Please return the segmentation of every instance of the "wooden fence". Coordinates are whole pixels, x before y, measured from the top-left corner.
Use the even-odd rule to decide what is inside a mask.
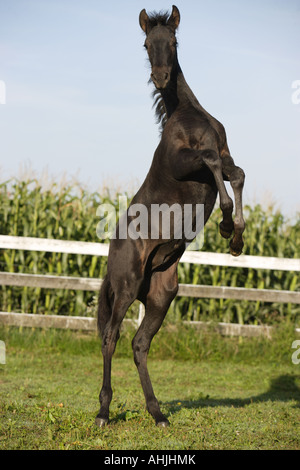
[[[300,304],[300,292],[284,291],[265,289],[257,289],[187,284],[179,284],[178,296],[201,298],[216,298],[270,302],[291,303]],[[181,258],[181,262],[200,264],[246,268],[294,271],[300,272],[300,259],[293,259],[242,255],[236,258],[228,254],[186,251]],[[86,255],[107,256],[109,248],[108,244],[22,237],[0,235],[0,248],[47,252],[55,252]],[[0,272],[0,285],[82,290],[98,291],[102,281],[94,278],[78,278],[66,276],[38,275],[4,272]],[[96,330],[96,318],[52,315],[42,315],[25,313],[0,312],[0,324],[20,326],[66,328],[74,329],[91,330]],[[262,334],[270,336],[271,327],[219,323],[215,326],[220,333],[233,335],[250,336]],[[141,303],[138,319],[134,322],[139,325],[145,312]],[[199,322],[189,322],[189,324],[199,327],[206,327],[207,323]]]

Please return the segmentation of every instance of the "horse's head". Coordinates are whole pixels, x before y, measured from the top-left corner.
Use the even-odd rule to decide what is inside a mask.
[[[144,8],[141,12],[139,18],[140,25],[142,29],[146,34],[145,47],[147,51],[151,66],[151,78],[156,88],[160,90],[166,88],[170,81],[172,69],[175,62],[177,62],[177,57],[176,48],[177,44],[176,40],[175,33],[180,21],[180,14],[178,8],[173,5],[172,12],[170,16],[167,14],[155,14],[148,16]]]

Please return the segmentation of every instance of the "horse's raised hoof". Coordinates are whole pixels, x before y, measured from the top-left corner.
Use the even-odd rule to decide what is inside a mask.
[[[231,249],[230,250],[230,254],[235,257],[237,257],[241,255],[242,253],[242,251],[238,251],[238,252]]]
[[[237,245],[235,247],[231,240],[230,245],[230,251],[231,255],[236,257],[241,255],[242,253],[243,248],[243,244]]]
[[[226,239],[230,238],[232,234],[234,227],[232,223],[232,227],[226,227],[226,229],[223,225],[223,222],[221,222],[219,226],[219,231],[222,237]]]
[[[160,428],[167,428],[170,424],[168,420],[163,420],[165,421],[160,421],[156,423],[156,426]]]
[[[101,428],[107,425],[108,423],[108,419],[97,417],[96,417],[95,421],[95,425],[100,428]]]
[[[224,231],[220,226],[219,230],[222,237],[226,239],[230,238],[232,234],[232,232],[230,232]]]

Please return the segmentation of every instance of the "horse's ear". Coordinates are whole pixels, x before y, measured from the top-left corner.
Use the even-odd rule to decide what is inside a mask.
[[[174,4],[172,7],[172,12],[167,22],[168,25],[174,29],[174,31],[178,28],[180,21],[180,13],[178,9]]]
[[[147,33],[147,29],[148,19],[149,19],[145,9],[143,9],[140,13],[139,18],[139,22],[140,26],[145,33],[146,35]]]

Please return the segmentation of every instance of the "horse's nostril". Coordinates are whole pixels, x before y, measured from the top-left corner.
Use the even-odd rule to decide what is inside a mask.
[[[164,72],[160,71],[157,73],[151,73],[151,78],[153,82],[157,85],[159,84],[162,86],[164,86],[167,81],[169,80],[169,76],[170,76],[169,72]]]

